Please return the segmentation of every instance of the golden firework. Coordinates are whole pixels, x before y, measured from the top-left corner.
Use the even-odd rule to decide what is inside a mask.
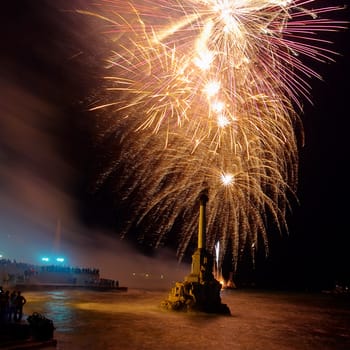
[[[207,247],[212,250],[216,242],[221,241],[221,260],[228,249],[232,250],[235,268],[242,249],[250,246],[253,254],[261,237],[268,252],[268,236],[266,230],[267,215],[273,218],[278,227],[287,227],[285,216],[290,196],[295,194],[298,177],[298,138],[301,124],[296,109],[301,109],[301,99],[310,98],[307,78],[320,76],[303,62],[304,57],[320,60],[330,60],[334,53],[321,46],[322,40],[313,37],[323,31],[336,31],[342,27],[342,23],[318,16],[340,9],[336,7],[310,9],[318,1],[264,0],[241,0],[129,1],[110,0],[101,2],[100,14],[90,13],[107,21],[114,53],[108,59],[108,92],[105,103],[94,106],[110,116],[110,126],[117,155],[101,175],[100,182],[117,175],[114,186],[122,201],[138,203],[130,209],[130,225],[126,225],[124,232],[133,227],[143,228],[140,237],[157,246],[166,241],[168,235],[178,230],[178,255],[182,257],[196,232],[197,217],[193,213],[193,206],[203,188],[209,189]]]

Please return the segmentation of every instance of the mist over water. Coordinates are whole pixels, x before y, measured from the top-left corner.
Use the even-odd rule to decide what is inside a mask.
[[[134,287],[161,287],[163,283],[169,284],[168,273],[184,275],[183,265],[179,265],[174,252],[167,249],[158,249],[152,257],[144,256],[125,240],[121,240],[117,232],[102,228],[92,228],[86,225],[79,214],[80,206],[79,199],[74,196],[73,185],[79,177],[76,169],[69,158],[65,158],[60,145],[61,141],[57,139],[59,130],[57,125],[62,118],[62,112],[53,101],[46,100],[35,91],[16,84],[5,77],[1,84],[2,100],[0,106],[3,112],[0,123],[0,253],[3,258],[36,265],[42,264],[41,257],[50,256],[53,260],[58,256],[63,256],[66,264],[70,266],[100,268],[101,277],[117,280],[123,285]],[[48,83],[48,90],[55,89],[53,85]],[[18,101],[21,103],[6,103],[9,101]],[[33,77],[36,84],[39,77]]]
[[[152,256],[147,256],[141,253],[134,247],[126,241],[122,241],[117,237],[112,237],[102,233],[88,234],[83,235],[81,232],[74,232],[74,237],[75,243],[67,240],[61,243],[59,253],[67,260],[62,264],[72,267],[92,268],[99,269],[100,277],[119,281],[119,285],[134,288],[159,289],[166,288],[173,283],[178,280],[182,281],[184,277],[190,273],[190,265],[185,263],[181,263],[177,260],[175,252],[165,248],[156,250]],[[32,242],[33,236],[27,242],[23,244],[16,243],[9,245],[7,251],[9,255],[3,257],[30,264],[43,266],[46,264],[39,260],[40,256],[39,253],[45,253],[52,257],[57,256],[58,252],[53,252],[47,247],[51,248],[52,242],[46,244],[46,250],[42,241]],[[46,263],[49,265],[59,265],[54,261]]]
[[[81,211],[82,201],[81,192],[88,191],[86,166],[85,162],[89,150],[83,140],[88,137],[88,130],[79,128],[77,119],[81,116],[75,114],[74,106],[79,103],[83,87],[77,88],[76,83],[81,80],[72,74],[76,69],[72,57],[84,49],[75,45],[67,45],[66,37],[69,33],[76,38],[80,33],[72,22],[61,22],[65,1],[50,2],[45,0],[13,2],[6,4],[4,11],[7,15],[3,22],[6,38],[0,59],[1,65],[0,91],[1,95],[0,107],[2,111],[0,122],[0,252],[3,257],[29,263],[37,264],[43,255],[64,255],[68,264],[82,266],[80,259],[82,250],[91,246],[100,246],[99,236],[107,233],[89,228],[82,218]],[[80,6],[79,0],[74,2],[74,6]],[[57,233],[58,221],[62,229]],[[58,39],[59,34],[65,36]],[[71,9],[72,4],[66,5]],[[79,123],[86,123],[85,119]]]
[[[77,70],[79,57],[96,53],[98,44],[91,46],[92,38],[98,35],[98,28],[92,27],[86,28],[84,18],[68,11],[84,6],[84,1],[76,0],[68,4],[64,1],[43,1],[7,2],[4,11],[7,15],[4,23],[5,32],[9,34],[5,41],[1,57],[0,106],[2,112],[0,120],[0,254],[3,258],[39,265],[43,256],[50,256],[53,260],[58,256],[63,256],[67,265],[71,266],[100,268],[101,277],[119,280],[121,285],[157,287],[165,281],[169,284],[168,275],[182,269],[172,251],[158,250],[153,258],[144,256],[125,241],[121,241],[118,232],[104,228],[104,221],[92,229],[82,213],[89,188],[87,167],[94,168],[89,157],[90,143],[84,142],[89,133],[86,119],[76,112],[75,107],[84,95],[84,82],[92,80],[86,70]]]
[[[185,263],[180,263],[176,258],[175,252],[169,249],[158,249],[152,257],[144,255],[136,251],[136,249],[126,242],[111,238],[107,236],[101,236],[99,240],[93,245],[84,248],[80,253],[79,260],[86,266],[90,266],[100,268],[100,277],[118,280],[120,286],[127,286],[131,288],[159,289],[166,288],[177,280],[183,280],[184,276],[190,273],[190,265]]]
[[[38,312],[53,320],[56,328],[55,337],[58,341],[58,349],[63,350],[150,349],[184,349],[199,350],[203,349],[288,350],[307,350],[312,349],[335,350],[344,350],[350,348],[350,300],[329,295],[235,290],[222,292],[222,302],[227,304],[231,311],[231,316],[221,316],[196,313],[180,313],[162,310],[159,303],[167,297],[167,291],[131,289],[127,292],[96,292],[76,291],[26,292],[28,302],[25,307],[25,313]]]

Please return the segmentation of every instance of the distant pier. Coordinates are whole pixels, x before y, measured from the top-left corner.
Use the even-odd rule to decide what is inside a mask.
[[[14,289],[23,291],[34,290],[47,290],[70,289],[76,289],[102,291],[128,291],[127,287],[119,285],[119,281],[100,277],[100,273],[99,269],[51,265],[35,265],[17,262],[6,259],[0,259],[0,285],[5,289]]]

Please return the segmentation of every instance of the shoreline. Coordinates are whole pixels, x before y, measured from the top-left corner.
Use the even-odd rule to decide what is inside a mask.
[[[70,284],[63,283],[25,283],[21,284],[17,284],[10,288],[17,290],[26,291],[42,291],[49,290],[72,289],[91,290],[96,291],[117,291],[124,292],[128,291],[128,287],[122,286],[115,287],[111,286],[97,285]]]

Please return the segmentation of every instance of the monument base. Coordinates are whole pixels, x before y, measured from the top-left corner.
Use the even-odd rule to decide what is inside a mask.
[[[178,311],[196,311],[210,313],[230,315],[230,311],[227,305],[221,303],[221,298],[220,293],[222,286],[213,276],[212,271],[212,265],[210,262],[210,257],[204,249],[199,249],[192,255],[192,270],[191,274],[187,276],[183,282],[176,282],[169,295],[167,300],[163,301],[161,305],[164,309]]]
[[[162,302],[161,305],[164,309],[176,311],[194,311],[217,314],[230,315],[230,310],[226,304],[222,304],[220,294],[221,286],[218,281],[214,280],[215,281],[202,283],[196,282],[190,282],[186,281],[182,282],[176,282],[169,295],[168,299]]]

